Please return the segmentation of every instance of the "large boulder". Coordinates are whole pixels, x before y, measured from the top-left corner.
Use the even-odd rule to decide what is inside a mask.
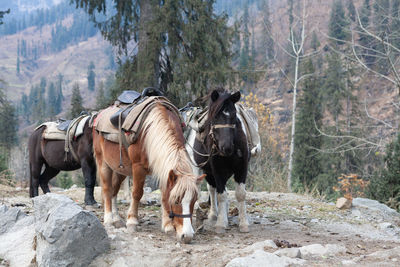
[[[6,206],[0,206],[0,258],[4,259],[12,266],[29,266],[35,257],[35,252],[33,248],[35,233],[33,223],[34,225],[34,219],[32,216],[28,216],[18,208],[9,208]]]
[[[96,216],[92,213],[83,209],[66,196],[49,193],[41,196],[33,198],[35,213],[35,227],[37,240],[36,253],[36,261],[39,266],[86,266],[98,255],[110,249],[110,242],[104,228]]]

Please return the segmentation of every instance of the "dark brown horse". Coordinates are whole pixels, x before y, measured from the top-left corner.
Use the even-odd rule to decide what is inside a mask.
[[[83,175],[85,179],[85,198],[84,200],[86,205],[92,205],[96,204],[93,193],[96,180],[96,164],[93,156],[92,139],[92,132],[89,126],[89,120],[87,120],[83,129],[83,134],[75,139],[71,140],[71,149],[73,149],[78,159],[77,161],[71,153],[66,154],[64,150],[65,148],[65,141],[61,140],[48,140],[43,138],[44,126],[37,129],[30,136],[28,144],[30,173],[30,197],[38,196],[38,190],[39,184],[42,189],[44,194],[50,192],[48,184],[49,180],[57,175],[61,171],[70,171],[82,168]],[[42,173],[43,164],[45,168]]]
[[[228,180],[233,174],[236,184],[236,198],[238,203],[239,217],[239,230],[244,233],[249,231],[249,224],[246,215],[246,210],[245,199],[246,195],[245,186],[249,157],[249,149],[247,144],[247,140],[243,126],[236,112],[235,103],[239,101],[241,92],[231,93],[222,89],[213,90],[208,97],[208,117],[202,131],[197,134],[196,138],[193,138],[195,131],[191,130],[192,131],[188,139],[187,149],[201,169],[207,176],[208,188],[210,193],[211,207],[209,215],[209,219],[217,219],[216,226],[216,233],[223,233],[228,225],[228,218],[227,195],[225,187]]]
[[[98,173],[102,186],[104,205],[104,225],[121,224],[122,221],[118,214],[116,202],[116,198],[122,181],[128,176],[132,176],[132,198],[127,217],[126,227],[131,231],[136,231],[136,227],[139,223],[138,212],[138,206],[143,193],[143,188],[146,175],[151,174],[158,178],[162,197],[162,229],[166,232],[176,231],[177,239],[187,243],[192,240],[194,233],[191,223],[194,204],[197,199],[198,185],[205,176],[196,177],[193,173],[185,146],[181,122],[178,114],[158,103],[149,113],[147,117],[141,122],[143,125],[136,142],[129,145],[126,149],[122,146],[121,157],[122,166],[120,162],[120,148],[119,144],[105,139],[102,134],[93,127],[93,144]],[[108,119],[104,110],[98,114],[97,120]],[[123,134],[131,134],[129,131]]]

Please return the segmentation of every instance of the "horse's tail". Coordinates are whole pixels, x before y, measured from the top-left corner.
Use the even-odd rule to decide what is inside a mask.
[[[33,165],[35,162],[35,160],[38,161],[38,157],[37,153],[38,145],[41,153],[40,142],[41,142],[41,138],[44,127],[40,127],[35,129],[33,133],[29,136],[28,143],[28,148],[29,156],[28,154],[29,164],[29,193],[30,197],[34,197],[34,188],[33,181],[35,177],[34,178],[33,171]]]

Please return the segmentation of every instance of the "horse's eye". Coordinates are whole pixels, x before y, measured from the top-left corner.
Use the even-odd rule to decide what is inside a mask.
[[[179,205],[179,202],[177,201],[175,201],[175,205]]]

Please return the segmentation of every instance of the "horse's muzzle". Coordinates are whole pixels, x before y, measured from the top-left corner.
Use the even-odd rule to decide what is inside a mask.
[[[192,239],[193,239],[193,235],[187,235],[183,234],[179,236],[178,235],[178,240],[186,244],[191,243]]]

